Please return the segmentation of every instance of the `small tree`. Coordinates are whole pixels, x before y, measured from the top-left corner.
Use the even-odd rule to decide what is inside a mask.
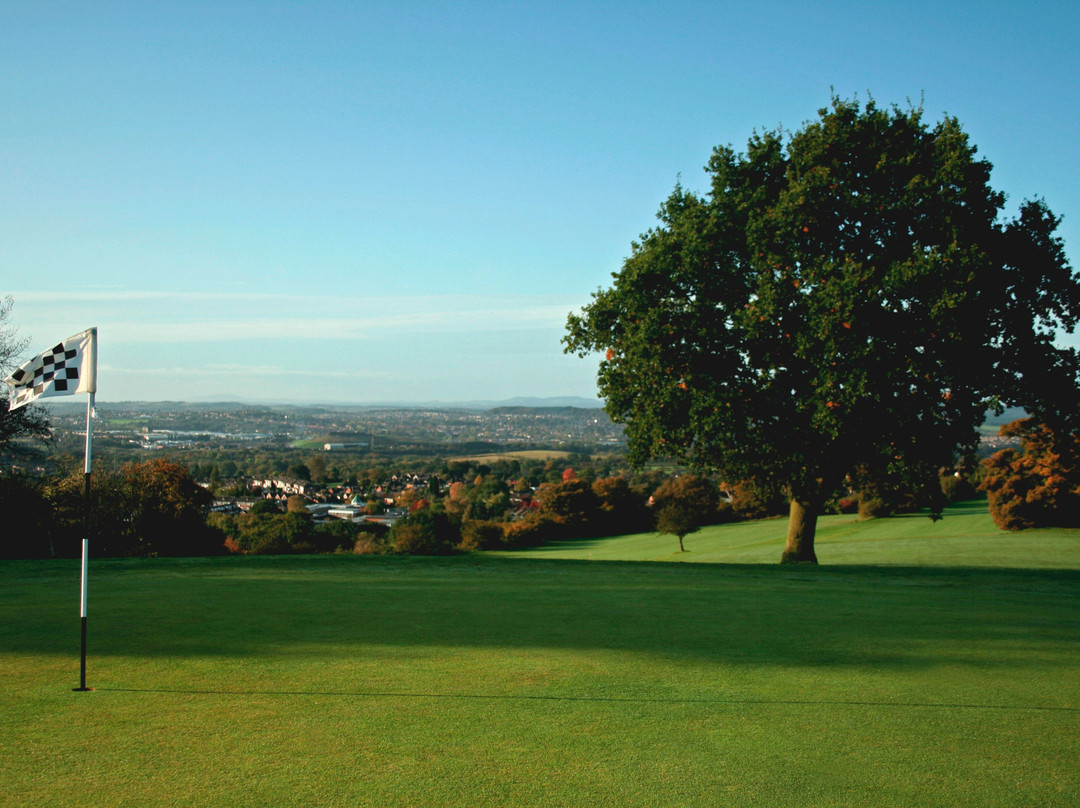
[[[653,495],[653,505],[657,513],[657,529],[660,533],[678,536],[680,552],[685,552],[683,542],[684,536],[697,531],[702,526],[715,519],[718,505],[718,493],[716,488],[711,482],[695,475],[681,475],[666,480]]]
[[[679,543],[679,553],[685,552],[683,540],[685,535],[696,532],[700,529],[700,525],[691,510],[681,503],[670,502],[659,509],[657,517],[657,531],[663,534],[675,535]]]

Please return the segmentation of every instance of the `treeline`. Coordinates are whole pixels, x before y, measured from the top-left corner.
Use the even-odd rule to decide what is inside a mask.
[[[648,532],[659,528],[681,537],[706,525],[779,514],[786,508],[782,496],[763,497],[759,488],[747,484],[722,493],[716,482],[690,474],[672,476],[661,471],[602,477],[578,473],[568,466],[555,481],[545,481],[535,488],[524,478],[506,479],[492,473],[480,474],[468,482],[457,480],[444,487],[436,475],[426,488],[411,487],[398,495],[393,505],[408,512],[386,529],[377,522],[312,524],[302,496],[289,497],[284,514],[272,501],[259,502],[245,514],[210,514],[208,525],[223,534],[229,552],[248,553],[351,551],[355,553],[399,553],[433,555],[482,550],[522,548],[550,541]],[[678,522],[663,518],[677,512],[682,516]]]
[[[0,542],[0,557],[76,557],[83,537],[88,537],[95,556],[199,556],[229,553],[395,553],[436,554],[525,547],[551,541],[658,531],[682,539],[705,525],[783,515],[788,508],[785,492],[751,481],[732,484],[693,475],[658,471],[601,475],[590,465],[579,471],[545,460],[524,477],[518,461],[498,461],[492,464],[458,461],[440,466],[444,476],[432,475],[427,485],[400,490],[392,505],[407,512],[389,526],[383,521],[314,520],[303,496],[257,500],[244,514],[214,512],[212,494],[182,462],[159,458],[94,473],[89,510],[84,506],[82,469],[74,463],[54,474],[37,477],[15,474],[0,475],[0,508],[6,521]],[[1001,451],[966,475],[944,470],[929,494],[953,500],[977,497],[976,485],[988,494],[990,511],[1000,528],[1011,529],[1047,526],[1080,526],[1080,439],[1028,420],[1004,426],[1003,433],[1020,439],[1022,448]],[[918,509],[928,494],[902,485],[902,475],[893,480],[849,478],[849,487],[836,493],[830,509],[869,518]],[[382,510],[388,502],[370,503],[373,511]]]
[[[74,461],[55,474],[39,477],[7,474],[0,478],[0,508],[8,521],[0,543],[0,552],[6,557],[73,557],[79,555],[82,538],[89,537],[94,556],[195,556],[221,553],[222,537],[208,526],[206,517],[212,502],[212,494],[195,482],[186,466],[166,459],[127,464],[114,471],[94,471],[91,483],[88,509],[84,492],[84,472]]]

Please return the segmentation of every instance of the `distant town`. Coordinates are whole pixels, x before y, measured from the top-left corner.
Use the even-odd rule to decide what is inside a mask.
[[[114,449],[216,449],[264,447],[333,451],[356,450],[384,454],[445,454],[552,449],[574,452],[621,451],[624,447],[623,431],[601,408],[500,406],[484,410],[457,408],[388,408],[353,406],[285,406],[159,402],[126,402],[97,405],[94,423],[95,446]],[[49,409],[61,440],[69,440],[85,432],[85,408],[66,401]]]

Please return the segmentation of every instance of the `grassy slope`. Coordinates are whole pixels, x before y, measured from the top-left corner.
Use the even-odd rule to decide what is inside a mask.
[[[863,521],[853,516],[830,515],[820,518],[816,541],[817,555],[823,564],[882,564],[982,566],[1080,569],[1080,531],[1049,529],[1012,533],[998,530],[989,517],[985,501],[973,501],[948,508],[944,519],[933,523],[924,514]],[[770,564],[778,561],[786,538],[787,519],[775,519],[706,528],[685,538],[686,553],[679,554],[676,537],[651,533],[592,540],[588,539],[548,544],[539,548],[499,555],[540,558]]]
[[[977,549],[983,565],[997,546],[998,567],[911,566],[924,520],[882,520],[858,543],[841,520],[821,548],[826,559],[850,554],[843,564],[808,569],[763,565],[616,563],[477,557],[447,559],[300,557],[93,562],[91,596],[90,693],[71,693],[78,676],[77,563],[0,561],[0,806],[666,806],[1069,806],[1080,804],[1080,572],[1076,571],[1077,532],[1008,535],[1007,542],[956,533],[964,516],[955,513],[954,532],[935,538],[951,553]],[[731,551],[776,557],[775,536],[737,528],[739,539],[723,539]]]

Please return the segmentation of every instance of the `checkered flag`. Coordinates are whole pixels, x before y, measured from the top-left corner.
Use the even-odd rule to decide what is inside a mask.
[[[97,328],[91,328],[67,339],[35,358],[25,363],[3,381],[11,387],[9,411],[22,407],[38,398],[96,392],[96,344]]]

